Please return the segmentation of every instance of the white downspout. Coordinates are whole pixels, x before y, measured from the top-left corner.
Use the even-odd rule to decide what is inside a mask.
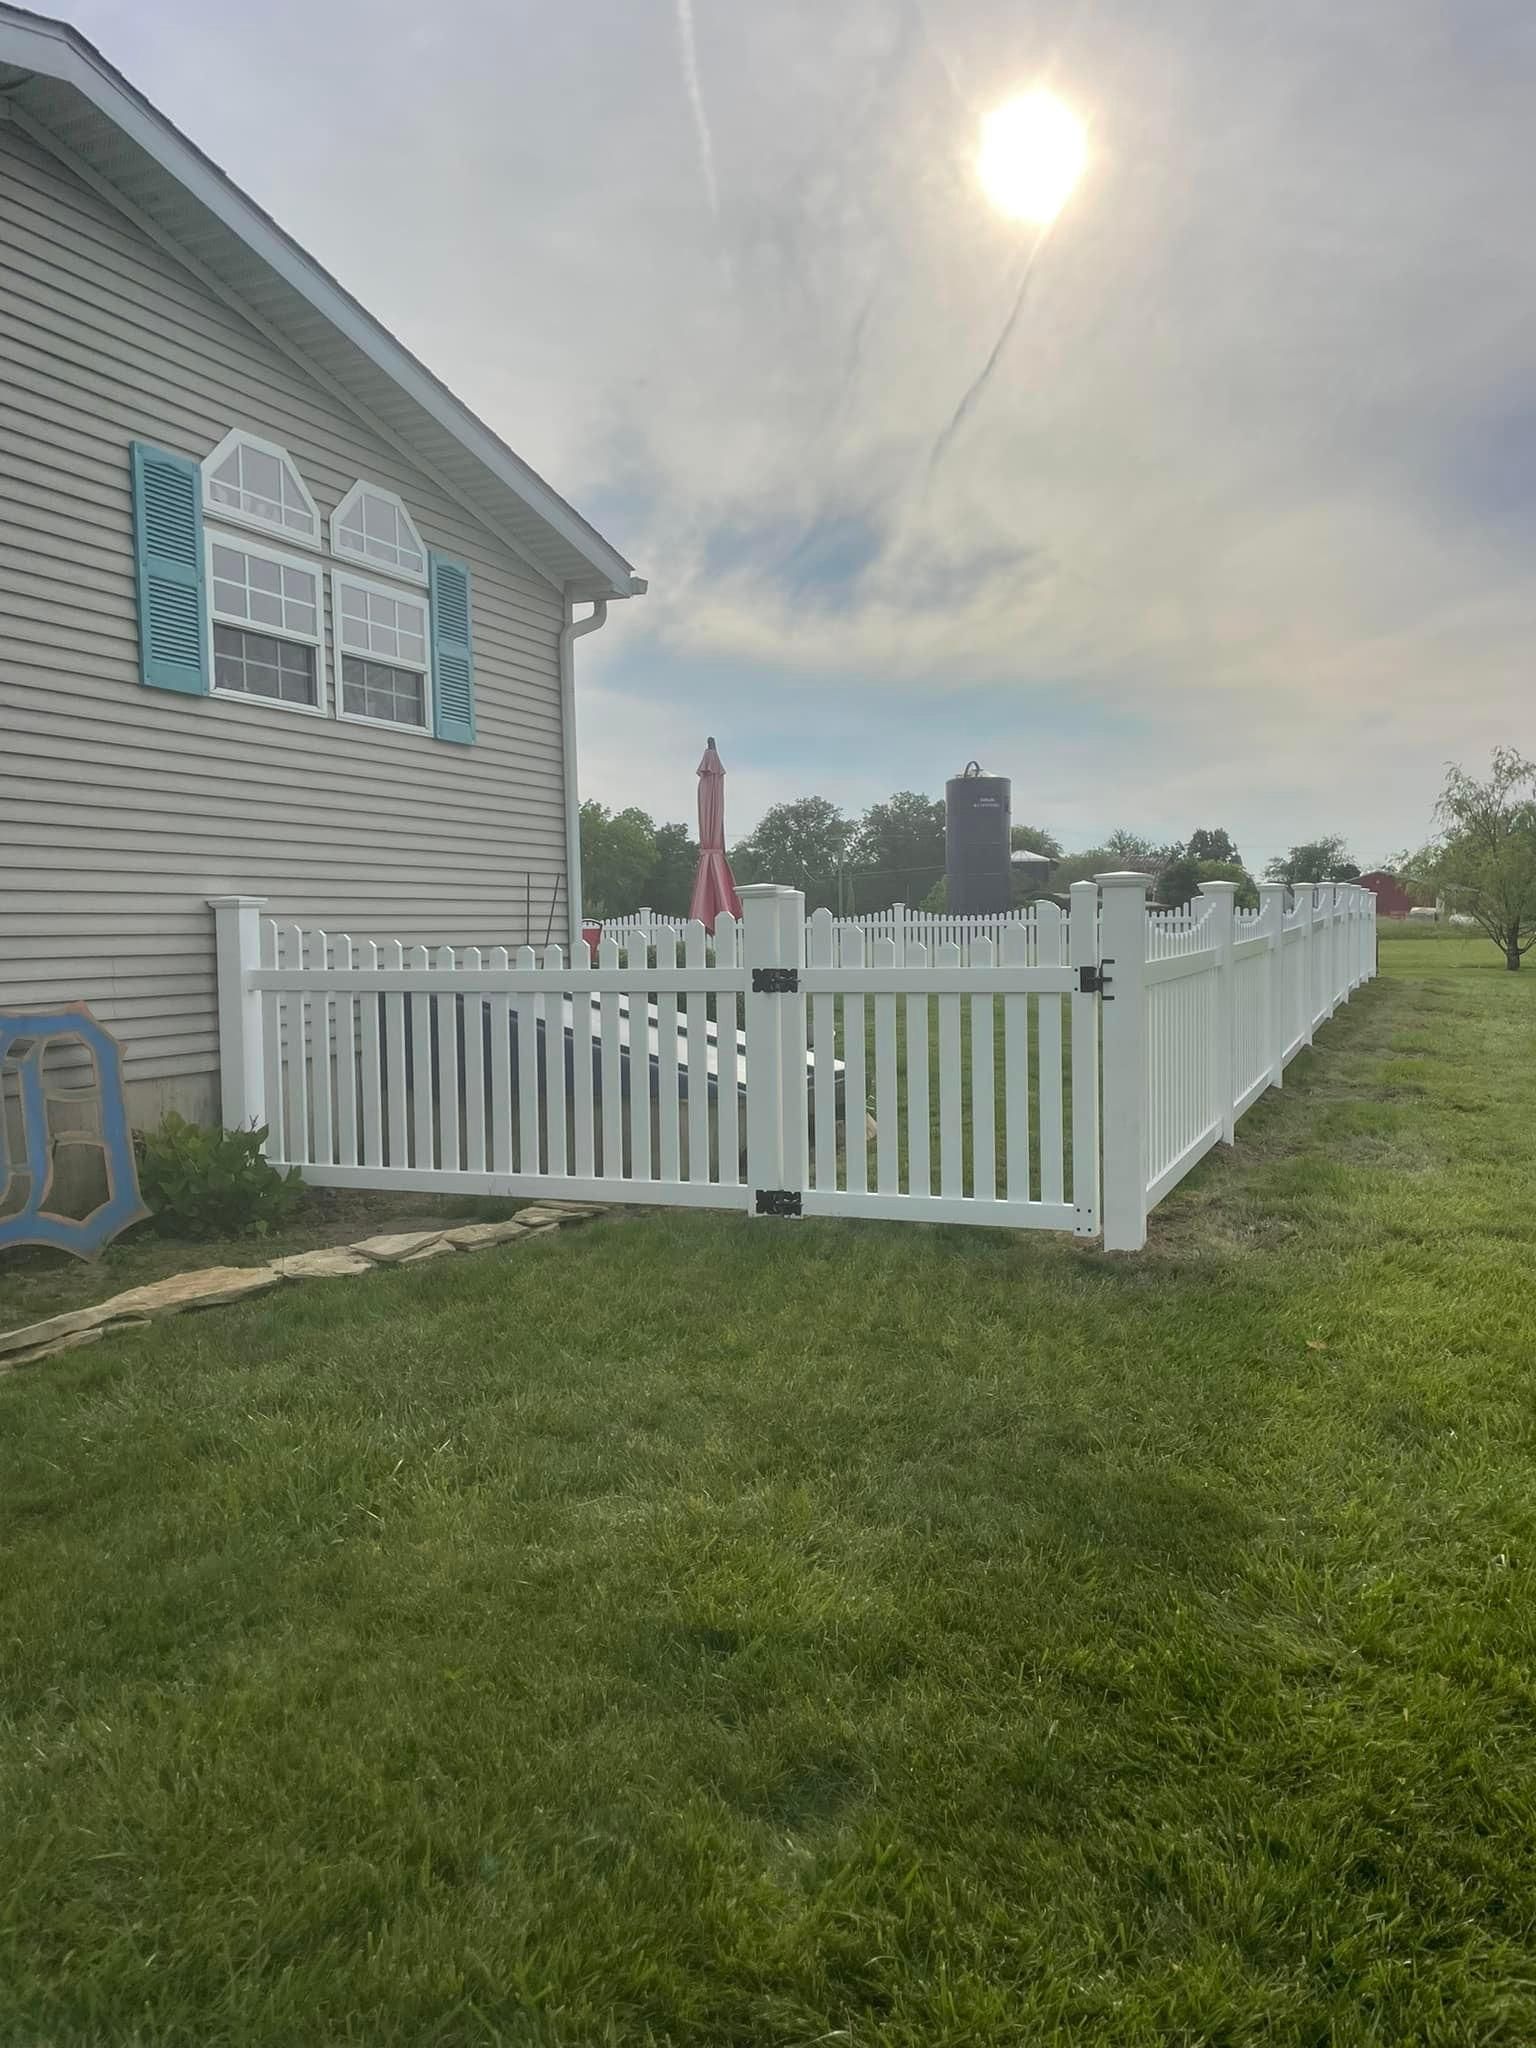
[[[566,601],[566,620],[558,639],[563,744],[568,916],[568,942],[573,948],[582,938],[582,883],[573,650],[574,640],[599,629],[606,623],[608,599],[594,599],[592,614],[578,621],[574,617],[574,603]]]

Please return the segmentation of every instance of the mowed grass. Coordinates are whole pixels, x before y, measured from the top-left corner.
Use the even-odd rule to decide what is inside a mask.
[[[671,1215],[611,1219],[516,1251],[308,1287],[130,1337],[0,1382],[0,2042],[35,2044],[813,2044],[1520,2044],[1536,2037],[1535,1295],[1536,975],[1506,976],[1489,948],[1437,939],[1382,948],[1385,972],[1156,1216],[1148,1254],[1120,1262],[1052,1237]]]

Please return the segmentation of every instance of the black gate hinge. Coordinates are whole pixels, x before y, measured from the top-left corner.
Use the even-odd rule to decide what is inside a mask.
[[[1097,994],[1105,1001],[1115,1000],[1108,992],[1114,978],[1103,970],[1114,964],[1113,958],[1107,958],[1096,966],[1084,965],[1079,968],[1079,992],[1085,994]]]
[[[798,1217],[802,1214],[802,1200],[800,1191],[788,1189],[758,1189],[755,1193],[756,1214],[765,1216]]]
[[[799,993],[799,970],[793,967],[754,967],[752,971],[752,993],[790,994]]]

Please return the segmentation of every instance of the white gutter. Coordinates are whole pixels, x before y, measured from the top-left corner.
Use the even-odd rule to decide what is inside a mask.
[[[606,621],[609,600],[597,597],[591,614],[578,622],[573,616],[574,604],[566,601],[566,621],[559,635],[558,643],[561,698],[566,832],[566,869],[568,912],[568,944],[573,948],[582,938],[582,884],[579,787],[577,765],[573,643],[578,638],[602,628]]]

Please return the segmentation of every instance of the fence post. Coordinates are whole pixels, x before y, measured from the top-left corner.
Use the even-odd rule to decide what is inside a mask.
[[[1222,1142],[1229,1145],[1235,1143],[1235,1045],[1236,1023],[1234,941],[1234,919],[1237,884],[1230,881],[1216,881],[1199,884],[1201,898],[1210,901],[1216,959],[1215,1041],[1214,1078],[1222,1130]]]
[[[1102,1189],[1103,1241],[1106,1251],[1140,1250],[1146,1241],[1147,1181],[1144,1139],[1147,1085],[1145,1031],[1146,894],[1150,878],[1144,873],[1116,872],[1095,877],[1101,891],[1100,956],[1110,972],[1109,1000],[1102,1004]]]
[[[1264,883],[1259,885],[1262,918],[1260,923],[1268,942],[1268,966],[1266,1044],[1269,1057],[1269,1086],[1277,1088],[1283,1087],[1287,1030],[1285,996],[1285,901],[1287,889],[1284,883]]]
[[[905,965],[907,911],[904,903],[897,902],[892,905],[891,913],[893,942],[895,947],[894,960],[896,966],[900,967]]]
[[[757,1197],[774,1192],[801,1193],[804,1179],[805,1050],[804,997],[752,986],[764,970],[794,969],[804,962],[804,894],[776,884],[741,886],[745,1026],[747,1050],[747,1095],[746,1114],[748,1214],[780,1214],[773,1206],[758,1208]],[[800,1047],[798,1092],[785,1085],[797,1035]],[[798,1112],[798,1148],[793,1141],[792,1119]]]
[[[1072,1180],[1075,1236],[1092,1237],[1099,1235],[1101,1209],[1098,1057],[1099,1005],[1090,997],[1078,993],[1069,998],[1071,1027]],[[1098,887],[1086,879],[1070,885],[1069,960],[1073,968],[1096,967],[1099,959]]]
[[[248,973],[260,966],[259,914],[266,897],[227,895],[206,899],[214,912],[220,1081],[221,1121],[226,1130],[262,1129],[266,1124],[262,996],[248,987]]]
[[[1312,1046],[1317,1005],[1314,954],[1315,928],[1314,922],[1315,892],[1311,885],[1298,885],[1295,892],[1301,938],[1297,947],[1299,971],[1302,977],[1303,998],[1302,1009],[1303,1025],[1302,1044]]]

